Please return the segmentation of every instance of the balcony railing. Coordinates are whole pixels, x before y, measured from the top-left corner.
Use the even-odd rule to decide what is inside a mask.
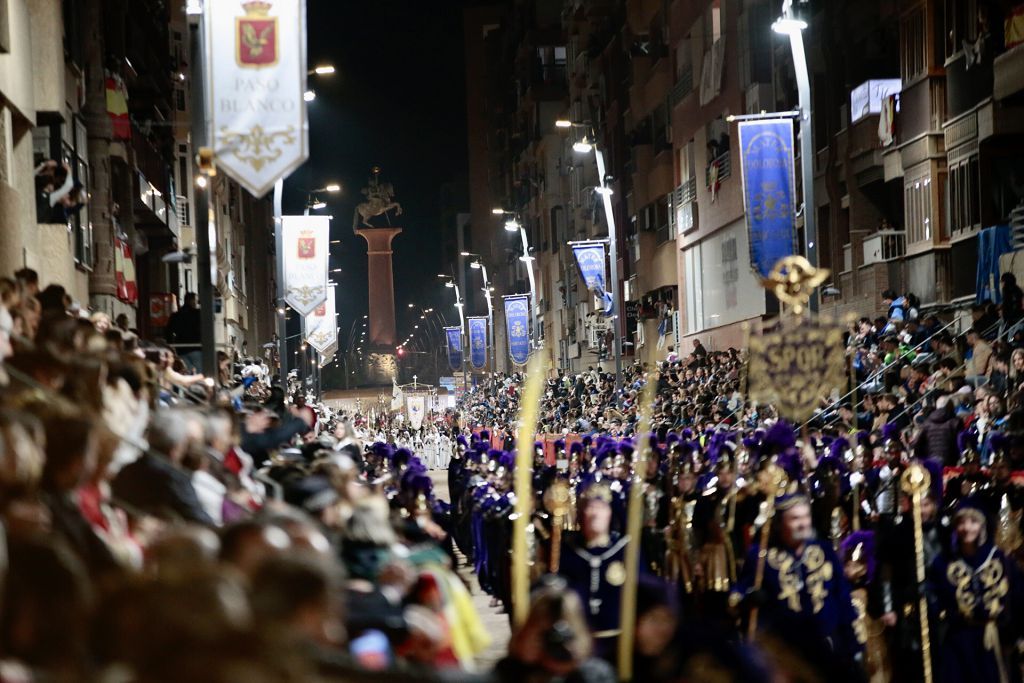
[[[863,250],[863,265],[869,265],[875,263],[889,261],[903,257],[906,252],[906,233],[902,231],[886,230],[888,231],[879,231],[865,238],[862,244]]]
[[[706,187],[710,188],[712,183],[712,169],[717,167],[717,179],[719,182],[731,176],[731,163],[730,152],[727,151],[722,154],[711,161],[706,168]]]
[[[693,90],[693,75],[692,66],[687,66],[676,82],[670,93],[670,99],[673,106],[677,105],[680,102]]]

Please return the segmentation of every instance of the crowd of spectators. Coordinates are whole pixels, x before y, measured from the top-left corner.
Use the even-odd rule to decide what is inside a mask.
[[[367,454],[350,420],[295,397],[290,403],[261,361],[236,359],[221,352],[215,378],[189,372],[171,346],[141,339],[124,321],[78,309],[59,285],[39,288],[35,272],[24,270],[14,279],[0,278],[0,352],[5,370],[0,398],[0,678],[5,681],[140,680],[157,681],[366,680],[371,672],[385,670],[397,681],[422,669],[473,668],[475,655],[488,644],[432,515],[441,509],[417,459]]]

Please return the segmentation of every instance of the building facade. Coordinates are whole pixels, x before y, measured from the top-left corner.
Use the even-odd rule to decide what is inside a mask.
[[[481,51],[466,80],[488,85],[487,139],[496,141],[485,161],[477,155],[473,177],[488,178],[487,197],[523,219],[535,251],[542,347],[556,366],[577,371],[611,356],[609,324],[583,286],[566,242],[608,237],[592,156],[575,153],[572,145],[586,136],[604,151],[616,225],[622,314],[611,323],[621,325],[625,362],[662,360],[675,344],[687,351],[692,338],[719,349],[744,345],[744,324],[776,313],[775,299],[765,293],[751,269],[735,115],[792,111],[799,105],[789,40],[771,29],[782,8],[777,0],[630,0],[626,2],[522,0],[489,29],[494,49]],[[819,264],[832,272],[820,298],[822,313],[883,314],[882,291],[914,294],[925,308],[955,309],[971,305],[978,295],[979,234],[990,227],[1024,223],[1021,159],[1024,9],[1020,4],[961,0],[806,1],[794,3],[809,24],[804,34],[812,87],[814,206]],[[510,260],[502,287],[522,290],[518,266]],[[795,243],[805,250],[803,211],[797,217]],[[1024,260],[1002,255],[1005,269],[1024,268]],[[500,243],[499,221],[484,233]],[[555,130],[555,119],[572,120],[573,128]],[[481,187],[472,185],[471,203],[481,198]],[[499,357],[508,353],[499,337]]]
[[[0,274],[9,275],[23,266],[37,270],[41,283],[63,285],[77,305],[117,316],[123,314],[146,338],[161,339],[168,316],[187,291],[195,291],[193,214],[194,184],[191,140],[189,30],[182,3],[147,0],[0,0]],[[256,349],[273,336],[272,215],[268,202],[256,200],[222,176],[212,186],[211,225],[215,225],[217,277],[217,341],[220,349]],[[71,200],[51,206],[45,196],[62,183],[65,172],[72,180]]]

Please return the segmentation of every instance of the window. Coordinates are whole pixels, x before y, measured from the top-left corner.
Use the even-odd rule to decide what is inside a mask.
[[[977,155],[973,155],[949,167],[948,171],[947,190],[949,229],[952,234],[972,231],[980,227],[979,168]]]
[[[901,23],[901,75],[904,85],[925,74],[927,67],[927,46],[925,12],[923,7],[918,7],[905,16]]]
[[[963,42],[975,40],[978,13],[976,0],[944,0],[944,11],[943,20],[945,43],[944,55],[947,61],[954,59],[963,49]]]
[[[904,210],[908,244],[933,241],[932,223],[931,181],[930,174],[926,171],[913,177],[908,174],[904,187]]]
[[[715,42],[720,39],[723,33],[724,19],[724,8],[725,0],[712,0],[707,8],[704,18],[704,48],[707,49]]]
[[[74,117],[73,122],[74,129],[73,144],[74,149],[70,150],[75,181],[81,185],[84,198],[89,196],[91,189],[91,175],[88,160],[88,144],[87,131],[84,121],[81,117]],[[81,208],[70,216],[70,226],[75,236],[75,259],[77,264],[85,268],[91,268],[93,251],[93,230],[87,209]]]

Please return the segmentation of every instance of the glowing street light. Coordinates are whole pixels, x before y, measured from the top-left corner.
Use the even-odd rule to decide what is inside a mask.
[[[304,91],[303,97],[304,101],[308,103],[313,101],[316,99],[316,95],[315,91],[311,90]]]

